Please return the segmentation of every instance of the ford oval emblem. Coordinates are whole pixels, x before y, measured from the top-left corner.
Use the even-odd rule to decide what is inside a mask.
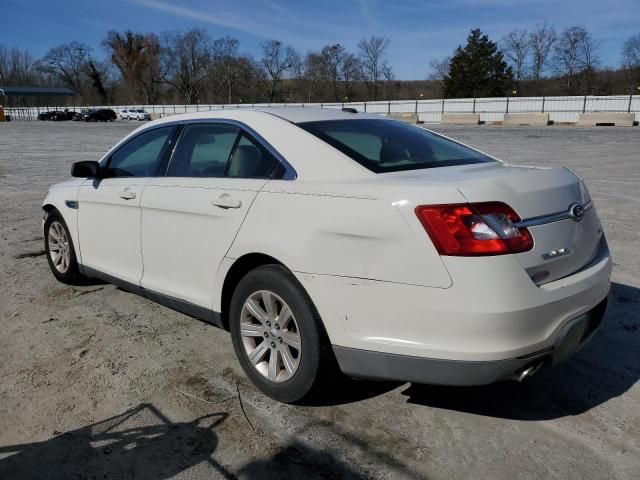
[[[583,216],[584,218],[585,211],[584,207],[578,204],[571,204],[568,210],[569,217],[576,222],[582,220]]]

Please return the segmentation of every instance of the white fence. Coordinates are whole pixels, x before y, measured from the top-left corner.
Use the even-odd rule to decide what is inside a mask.
[[[184,113],[231,108],[249,108],[258,106],[339,108],[350,107],[362,111],[381,114],[409,113],[418,115],[419,122],[438,123],[443,113],[479,113],[481,121],[490,123],[503,120],[505,113],[549,113],[552,121],[556,123],[569,122],[577,122],[579,113],[591,112],[634,113],[636,121],[640,121],[640,95],[622,95],[620,96],[578,96],[556,97],[519,97],[422,100],[405,100],[364,102],[322,103],[222,104],[172,105],[145,105],[54,107],[19,109],[9,109],[8,113],[13,115],[15,119],[35,119],[39,113],[50,110],[90,108],[111,108],[119,114],[123,109],[143,109],[148,112],[164,116]]]

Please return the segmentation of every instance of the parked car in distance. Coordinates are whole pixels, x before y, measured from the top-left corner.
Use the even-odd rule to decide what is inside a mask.
[[[38,114],[38,120],[55,120],[59,121],[64,120],[71,120],[70,112],[67,110],[50,110],[46,112],[42,112]]]
[[[77,112],[66,109],[62,111],[57,110],[53,111],[49,111],[38,114],[38,120],[43,120],[62,121],[73,120],[78,114]]]
[[[113,121],[117,119],[117,116],[114,110],[108,109],[90,109],[85,113],[83,110],[82,119],[87,122],[95,122],[99,121],[103,122],[108,121]]]
[[[96,109],[84,108],[83,108],[74,116],[73,120],[76,121],[83,121],[85,116],[86,115],[90,112]]]
[[[45,111],[47,112],[42,112],[38,114],[37,118],[39,119],[37,120],[46,121],[51,120],[52,116],[54,115],[55,111]]]
[[[522,380],[544,366],[558,364],[582,348],[600,327],[609,293],[612,262],[601,223],[584,182],[568,169],[513,166],[427,129],[374,115],[304,107],[225,110],[173,116],[145,124],[116,144],[100,161],[79,161],[72,166],[72,180],[52,186],[43,202],[45,250],[52,273],[60,282],[74,283],[83,276],[99,278],[230,331],[235,352],[247,376],[262,392],[282,402],[298,402],[328,387],[340,372],[352,377],[451,385],[480,385],[509,379]]]
[[[71,110],[65,109],[61,114],[55,115],[57,116],[53,119],[55,120],[62,121],[67,121],[74,120],[76,116],[79,116],[78,112]]]
[[[123,120],[151,120],[151,115],[143,109],[123,109],[120,114],[120,118]]]

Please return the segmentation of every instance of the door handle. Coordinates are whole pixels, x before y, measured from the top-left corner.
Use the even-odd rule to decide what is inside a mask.
[[[124,190],[126,191],[120,191],[119,196],[123,199],[128,200],[135,199],[136,197],[136,193],[134,192]]]
[[[220,208],[227,209],[232,208],[236,209],[242,207],[242,200],[234,198],[227,194],[223,194],[217,199],[209,201],[211,204]]]

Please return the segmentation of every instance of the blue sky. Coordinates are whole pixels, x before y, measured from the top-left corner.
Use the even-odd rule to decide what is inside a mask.
[[[41,56],[51,47],[74,40],[82,41],[93,47],[97,57],[105,56],[100,44],[107,31],[128,29],[156,32],[197,27],[206,29],[214,37],[230,35],[240,39],[242,51],[258,56],[260,42],[273,37],[293,46],[302,53],[329,43],[341,43],[354,52],[359,39],[373,34],[388,36],[391,40],[388,57],[399,79],[421,79],[427,77],[430,61],[450,54],[464,40],[470,28],[479,27],[496,41],[513,28],[530,28],[547,20],[559,29],[573,25],[584,25],[601,42],[600,55],[603,64],[618,66],[622,42],[631,35],[640,34],[640,0],[431,0],[313,0],[309,1],[243,0],[2,0],[3,12],[0,27],[0,44],[28,49],[36,56]]]

